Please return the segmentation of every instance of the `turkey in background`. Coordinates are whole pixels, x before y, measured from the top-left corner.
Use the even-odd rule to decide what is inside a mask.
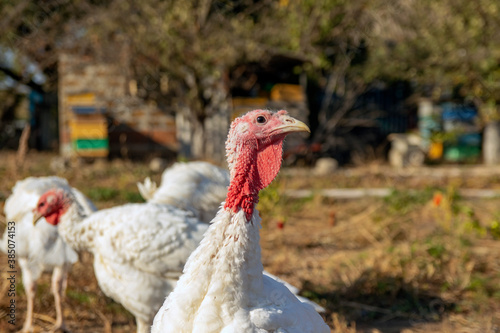
[[[43,272],[52,272],[52,293],[54,294],[56,313],[55,329],[65,329],[61,300],[64,296],[67,284],[67,276],[72,264],[78,260],[78,255],[59,235],[58,228],[49,224],[44,220],[33,226],[33,211],[41,195],[49,189],[58,188],[70,192],[78,202],[85,214],[89,214],[97,210],[93,203],[78,190],[71,187],[65,179],[54,176],[50,177],[30,177],[16,183],[12,190],[12,194],[6,200],[4,210],[7,221],[15,221],[15,243],[16,257],[22,272],[22,279],[27,298],[27,309],[25,322],[22,331],[27,332],[33,331],[33,310],[36,288],[36,282]],[[1,250],[7,254],[8,248],[8,233],[4,232],[0,245]]]

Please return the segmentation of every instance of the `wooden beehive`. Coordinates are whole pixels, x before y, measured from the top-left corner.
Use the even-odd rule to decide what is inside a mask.
[[[69,124],[70,128],[70,136],[73,150],[76,155],[83,157],[106,157],[109,153],[109,143],[107,125],[107,120],[103,114],[104,110],[96,106],[94,94],[85,94],[73,95],[68,97],[68,103],[70,104],[72,112],[72,117]]]

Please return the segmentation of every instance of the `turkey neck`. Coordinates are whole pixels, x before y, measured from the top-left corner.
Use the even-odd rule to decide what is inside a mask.
[[[168,332],[218,332],[238,318],[249,316],[248,310],[256,306],[263,297],[263,267],[261,259],[260,237],[259,232],[261,220],[255,208],[260,190],[269,185],[280,169],[282,153],[282,137],[277,137],[266,142],[253,141],[239,142],[235,127],[230,130],[226,147],[231,179],[224,207],[220,209],[198,247],[189,258],[175,290],[168,298],[165,306],[168,310]],[[241,327],[240,332],[246,332],[250,329]],[[250,321],[244,319],[242,323]]]
[[[88,250],[92,246],[93,234],[91,229],[89,223],[85,223],[86,216],[83,212],[82,208],[75,200],[69,207],[65,213],[60,217],[60,221],[58,225],[58,231],[61,236],[74,250]]]
[[[184,328],[183,332],[220,332],[224,326],[233,321],[237,309],[250,308],[255,305],[263,287],[263,270],[259,242],[260,219],[257,212],[253,214],[251,223],[247,222],[245,212],[240,210],[236,213],[227,210],[221,209],[213,221],[200,245],[191,256],[185,266],[184,274],[181,278],[176,289],[178,294],[170,299],[174,303],[171,307],[174,313],[173,317],[179,326]],[[207,321],[206,318],[219,318],[215,321]],[[193,313],[184,309],[194,309]]]
[[[263,289],[263,267],[261,259],[260,237],[259,232],[261,219],[254,207],[257,201],[260,188],[265,183],[258,178],[258,167],[255,162],[253,166],[243,164],[231,171],[231,183],[229,187],[227,200],[223,208],[217,213],[199,246],[190,257],[185,266],[184,273],[179,281],[174,294],[168,299],[173,327],[178,327],[173,331],[181,332],[219,332],[228,324],[234,320],[235,314],[239,309],[249,309],[256,305]],[[209,318],[219,318],[215,321],[206,320]],[[185,309],[193,309],[192,312]],[[184,328],[179,331],[179,327]]]
[[[259,243],[260,239],[259,231],[260,227],[260,219],[258,212],[254,212],[250,223],[248,223],[245,212],[241,210],[236,213],[230,211],[222,210],[217,216],[215,220],[209,229],[202,242],[202,250],[196,252],[205,253],[205,262],[211,267],[209,273],[213,282],[218,282],[224,280],[230,285],[227,289],[233,289],[237,294],[240,289],[248,291],[256,291],[261,290],[263,266],[261,260],[261,251]]]

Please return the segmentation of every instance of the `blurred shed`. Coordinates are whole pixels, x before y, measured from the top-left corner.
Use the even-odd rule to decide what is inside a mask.
[[[58,63],[59,79],[58,95],[59,99],[59,118],[60,152],[63,156],[97,157],[116,156],[131,158],[143,158],[149,155],[167,157],[172,157],[177,148],[175,117],[174,110],[163,110],[154,105],[148,104],[131,94],[133,87],[130,80],[128,54],[126,47],[114,49],[112,60],[87,54],[65,52],[60,54]]]

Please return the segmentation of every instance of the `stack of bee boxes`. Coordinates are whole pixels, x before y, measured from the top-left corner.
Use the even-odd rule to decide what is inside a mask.
[[[107,125],[107,121],[104,115],[104,108],[99,108],[96,104],[94,93],[87,93],[68,96],[67,101],[71,109],[71,118],[69,123],[70,127],[70,137],[73,151],[77,156],[84,157],[104,157],[108,156],[109,150],[109,145]]]

